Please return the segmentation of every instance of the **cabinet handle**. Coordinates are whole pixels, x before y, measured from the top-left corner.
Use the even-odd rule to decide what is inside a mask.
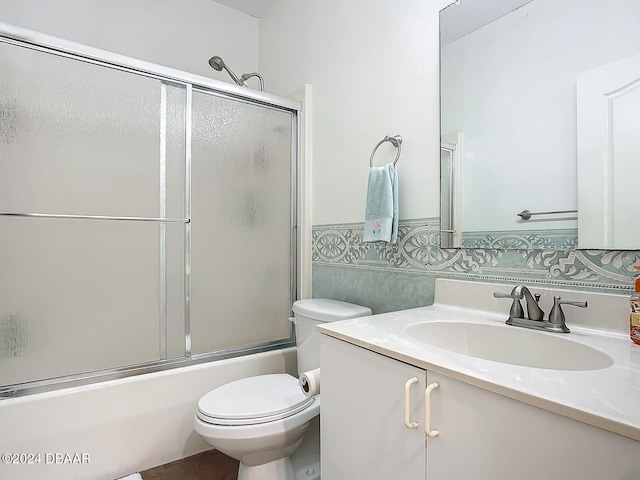
[[[410,391],[411,385],[419,381],[417,377],[413,377],[406,382],[404,389],[405,393],[404,412],[404,423],[407,429],[413,429],[418,427],[418,422],[410,422]]]
[[[430,423],[430,407],[431,393],[434,389],[439,388],[439,383],[432,383],[426,388],[425,393],[425,432],[428,437],[435,437],[439,435],[439,431],[435,429],[431,430]]]

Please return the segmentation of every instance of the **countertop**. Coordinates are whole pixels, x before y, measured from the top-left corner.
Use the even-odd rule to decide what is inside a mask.
[[[439,321],[461,321],[503,325],[508,304],[501,304],[504,314],[437,304],[430,306],[322,324],[317,329],[322,333],[415,366],[438,373],[519,401],[640,441],[640,345],[632,344],[627,335],[581,327],[571,326],[571,333],[564,338],[599,349],[609,355],[615,361],[611,367],[587,371],[567,371],[517,366],[476,358],[435,347],[411,337],[405,330],[408,325],[418,322]],[[551,333],[540,333],[544,335],[566,335]]]

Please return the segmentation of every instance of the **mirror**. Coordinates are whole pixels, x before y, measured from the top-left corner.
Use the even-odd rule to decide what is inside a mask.
[[[640,31],[640,3],[636,0],[461,0],[441,11],[441,247],[548,249],[640,249],[640,239],[633,230],[640,222],[633,182],[635,170],[629,162],[640,158]]]

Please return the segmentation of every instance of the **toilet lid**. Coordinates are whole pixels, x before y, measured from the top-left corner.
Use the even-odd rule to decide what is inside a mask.
[[[213,390],[201,398],[198,404],[198,417],[205,422],[220,425],[249,425],[269,422],[290,416],[304,409],[312,403],[315,399],[306,397],[299,387],[297,379],[287,374],[268,374],[241,379],[224,385]]]

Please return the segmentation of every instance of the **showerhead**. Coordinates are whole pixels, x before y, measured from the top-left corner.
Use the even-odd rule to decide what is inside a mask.
[[[226,70],[229,75],[237,85],[243,86],[247,87],[247,80],[252,77],[258,77],[260,82],[260,87],[261,91],[264,91],[264,82],[261,75],[256,72],[243,74],[239,79],[224,62],[220,56],[214,56],[209,59],[209,64],[214,70],[219,71]]]
[[[222,69],[226,66],[224,62],[221,57],[217,56],[214,56],[209,59],[209,64],[214,70],[218,71],[222,71]]]
[[[247,86],[245,81],[238,78],[228,66],[224,62],[220,56],[214,56],[209,59],[209,64],[214,70],[219,71],[226,70],[229,75],[236,84],[242,86]]]

